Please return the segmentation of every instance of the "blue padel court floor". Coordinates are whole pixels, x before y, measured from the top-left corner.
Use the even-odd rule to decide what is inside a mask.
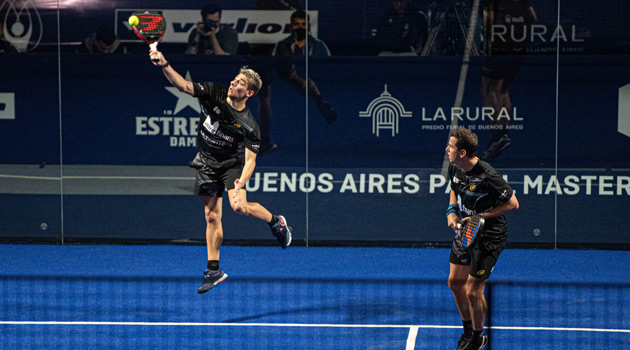
[[[461,322],[447,283],[449,249],[289,247],[285,250],[275,247],[249,247],[227,246],[222,248],[221,267],[229,276],[225,282],[203,295],[196,294],[206,263],[205,246],[18,245],[0,244],[2,263],[0,289],[0,349],[432,349],[454,349],[461,332]],[[489,349],[630,349],[630,272],[624,267],[630,260],[630,251],[529,250],[508,249],[503,252],[491,277],[487,293],[489,307],[486,333],[490,336]]]

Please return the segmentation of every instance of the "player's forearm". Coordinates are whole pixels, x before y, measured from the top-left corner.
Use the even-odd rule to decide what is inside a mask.
[[[457,197],[454,191],[452,189],[450,192],[449,206],[447,208],[446,216],[447,220],[447,224],[451,229],[456,229],[459,221],[459,211],[457,203]]]
[[[450,194],[449,205],[453,205],[451,204],[457,205],[457,197],[454,191],[452,190],[451,189]]]
[[[180,91],[193,95],[194,91],[192,82],[186,80],[178,73],[167,63],[166,67],[162,67],[162,70],[165,76],[173,86],[177,88]]]
[[[242,171],[239,180],[244,186],[249,179],[252,175],[255,169],[256,165],[256,154],[249,149],[245,148],[245,163]]]
[[[483,214],[484,218],[489,218],[501,216],[511,211],[519,209],[519,204],[515,194],[513,194],[511,198],[506,202],[498,206]]]
[[[246,160],[243,170],[239,179],[240,182],[244,185],[249,179],[252,175],[255,169],[256,164],[255,160]]]

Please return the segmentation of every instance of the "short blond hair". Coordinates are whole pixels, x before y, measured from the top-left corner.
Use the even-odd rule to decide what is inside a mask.
[[[258,73],[252,69],[251,69],[246,66],[241,67],[241,68],[239,73],[244,75],[246,76],[248,80],[248,84],[247,88],[250,90],[254,91],[254,95],[259,91],[262,86],[262,81]]]

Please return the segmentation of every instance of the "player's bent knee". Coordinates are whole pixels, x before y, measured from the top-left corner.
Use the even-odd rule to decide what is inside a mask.
[[[245,203],[245,205],[239,204],[234,204],[232,207],[233,211],[238,214],[243,215],[247,215],[249,214],[248,207]]]
[[[209,224],[213,224],[221,221],[221,214],[217,212],[213,211],[207,211],[205,214],[205,218],[207,223]]]

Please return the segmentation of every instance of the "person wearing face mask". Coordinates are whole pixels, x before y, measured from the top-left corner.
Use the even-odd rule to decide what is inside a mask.
[[[298,10],[293,13],[290,20],[292,31],[291,35],[277,43],[273,54],[276,56],[289,56],[293,55],[304,56],[308,48],[308,56],[315,57],[329,57],[331,54],[326,44],[321,40],[314,37],[310,34],[310,21],[307,21],[307,17],[304,11]],[[308,39],[308,46],[307,43],[307,37]]]
[[[275,45],[271,56],[258,55],[249,57],[249,64],[254,67],[261,75],[264,84],[259,93],[259,116],[262,142],[259,155],[264,155],[277,150],[277,145],[271,140],[270,131],[272,117],[271,102],[271,85],[273,69],[277,72],[281,79],[289,84],[302,95],[308,94],[315,102],[319,111],[329,125],[337,120],[337,113],[329,101],[323,98],[319,89],[313,79],[306,79],[298,75],[293,59],[294,56],[304,56],[307,49],[310,57],[327,57],[331,55],[329,50],[325,43],[309,34],[307,35],[308,28],[306,13],[302,10],[297,10],[292,13],[290,20],[293,33]],[[308,36],[308,46],[306,41]]]

